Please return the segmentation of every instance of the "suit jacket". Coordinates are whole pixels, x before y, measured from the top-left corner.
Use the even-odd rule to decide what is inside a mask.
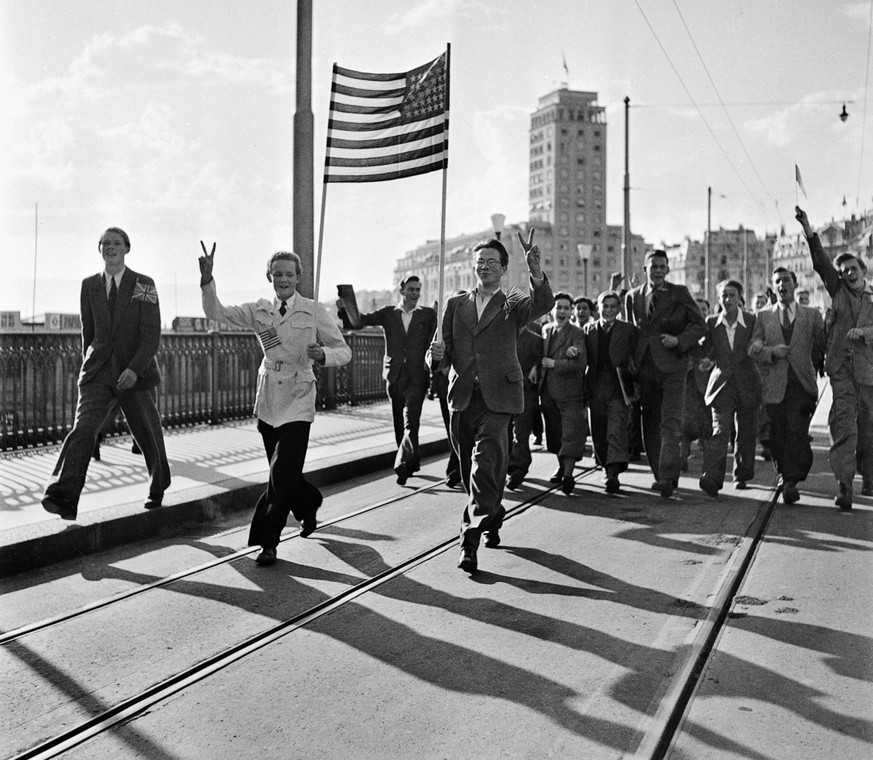
[[[521,330],[517,342],[517,354],[522,372],[525,380],[527,380],[533,368],[538,367],[543,355],[543,340],[541,332],[535,332],[531,327],[527,326]],[[536,329],[540,329],[539,324]]]
[[[582,328],[568,321],[560,330],[558,324],[553,322],[543,326],[543,357],[553,359],[556,365],[550,369],[542,367],[540,377],[540,390],[548,390],[549,395],[556,401],[582,399],[584,395],[584,374],[586,366],[586,354],[585,335]],[[575,347],[579,353],[573,358],[567,356],[569,347]]]
[[[463,411],[469,404],[477,380],[487,409],[497,413],[520,414],[524,410],[523,375],[517,355],[517,337],[527,323],[548,312],[555,303],[548,280],[544,275],[543,282],[537,286],[532,280],[528,296],[515,289],[508,296],[501,291],[492,296],[479,319],[476,306],[476,291],[450,297],[446,304],[442,328],[445,351],[441,366],[450,368],[448,399],[452,411]]]
[[[638,340],[638,331],[634,326],[627,322],[616,319],[610,332],[609,357],[613,367],[620,369],[623,374],[626,389],[631,392],[631,382],[628,375],[629,361],[636,351]],[[589,397],[593,396],[594,390],[600,378],[597,369],[599,349],[598,328],[599,322],[592,322],[585,326],[587,359],[586,382]]]
[[[86,278],[81,285],[80,308],[82,325],[83,361],[78,382],[84,384],[93,381],[108,363],[114,380],[126,369],[132,370],[138,377],[134,388],[141,390],[159,385],[161,377],[155,356],[160,344],[161,319],[157,293],[154,282],[151,278],[125,268],[118,291],[114,314],[110,313],[103,273]]]
[[[687,354],[705,334],[705,323],[696,304],[685,286],[665,282],[658,294],[657,306],[651,320],[648,318],[646,304],[646,284],[637,287],[628,292],[625,299],[626,320],[639,329],[639,338],[634,359],[638,370],[641,365],[646,351],[650,351],[656,369],[664,374],[687,370],[688,364]],[[676,337],[680,342],[675,349],[667,349],[662,345],[660,336],[665,333]]]
[[[393,306],[388,306],[368,314],[361,314],[362,325],[378,325],[383,327],[386,343],[386,362],[382,376],[390,383],[395,383],[399,378],[402,368],[406,365],[411,384],[427,387],[429,380],[429,368],[425,361],[425,355],[435,335],[437,318],[434,309],[427,307],[418,308],[413,311],[408,331],[404,329],[400,310]]]
[[[201,288],[203,310],[207,317],[224,324],[250,329],[257,334],[264,356],[259,371],[254,413],[261,420],[274,427],[296,421],[313,421],[315,416],[316,382],[312,361],[307,355],[307,346],[312,340],[314,326],[316,340],[323,349],[326,367],[346,365],[351,359],[351,350],[345,342],[339,329],[323,307],[316,302],[297,293],[285,316],[281,315],[273,300],[264,299],[235,306],[224,306],[218,298],[214,279]]]
[[[785,343],[779,316],[778,303],[757,312],[751,341],[762,340],[765,346],[755,358],[761,371],[763,392],[763,404],[777,404],[783,400],[787,383],[789,363],[803,387],[812,396],[818,396],[814,358],[820,356],[823,344],[823,320],[818,310],[796,304],[796,315],[788,355],[781,359],[774,356],[772,352],[773,346]]]
[[[734,381],[740,406],[747,407],[758,406],[761,402],[762,384],[759,370],[754,360],[749,356],[748,351],[756,321],[755,315],[742,311],[742,317],[746,326],[737,323],[734,336],[734,345],[731,349],[726,326],[719,322],[719,315],[707,317],[707,333],[702,343],[702,354],[713,361],[715,365],[710,373],[704,396],[705,404],[709,406],[730,381]]]
[[[824,367],[829,376],[835,374],[841,367],[848,356],[852,357],[851,370],[855,380],[862,385],[873,385],[873,290],[867,282],[860,296],[855,296],[841,279],[830,258],[824,251],[817,234],[807,239],[814,268],[819,275],[832,299],[832,316],[827,329],[827,356]],[[860,328],[864,334],[864,340],[851,340],[846,337],[849,329]]]

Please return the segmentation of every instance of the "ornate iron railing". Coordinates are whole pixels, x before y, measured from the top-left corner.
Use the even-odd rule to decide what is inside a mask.
[[[157,358],[164,379],[157,389],[157,403],[165,428],[251,417],[262,353],[255,336],[243,333],[212,332],[208,333],[164,333]],[[82,359],[80,335],[72,333],[29,332],[0,334],[0,451],[58,443],[66,436],[73,424],[78,395],[77,378]],[[325,409],[384,400],[385,390],[381,375],[384,341],[381,330],[343,333],[352,350],[352,362],[340,368],[317,368],[317,408]],[[126,431],[121,415],[107,421],[105,432],[111,434]]]

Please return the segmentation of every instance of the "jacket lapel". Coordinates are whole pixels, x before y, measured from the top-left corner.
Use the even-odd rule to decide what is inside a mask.
[[[112,333],[114,334],[118,328],[127,309],[131,302],[135,283],[137,278],[136,274],[129,269],[125,269],[118,292],[114,312],[112,316]]]
[[[501,290],[493,295],[487,304],[481,316],[476,325],[474,332],[477,334],[487,327],[501,311],[506,299],[505,295]],[[475,310],[475,300],[473,305]]]
[[[475,333],[478,321],[478,317],[475,300],[477,295],[472,290],[466,297],[461,299],[458,308],[459,315],[461,320],[468,328],[471,332]]]

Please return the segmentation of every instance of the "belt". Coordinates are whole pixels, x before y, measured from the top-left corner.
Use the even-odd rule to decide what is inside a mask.
[[[263,363],[264,368],[280,372],[284,371],[287,372],[291,372],[296,371],[297,367],[292,362],[284,361],[274,361],[264,358]]]

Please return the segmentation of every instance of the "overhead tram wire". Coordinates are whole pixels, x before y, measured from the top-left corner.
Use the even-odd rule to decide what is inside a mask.
[[[639,0],[635,0],[636,5],[675,74],[709,132],[713,139],[737,177],[752,199],[760,205],[764,204],[755,194],[742,176],[720,141],[698,105],[682,77],[641,6]]]
[[[726,106],[718,88],[689,28],[678,4],[678,0],[673,0],[674,5],[687,34],[722,108],[737,138],[741,147],[765,193],[775,206],[775,199],[764,182]]]

